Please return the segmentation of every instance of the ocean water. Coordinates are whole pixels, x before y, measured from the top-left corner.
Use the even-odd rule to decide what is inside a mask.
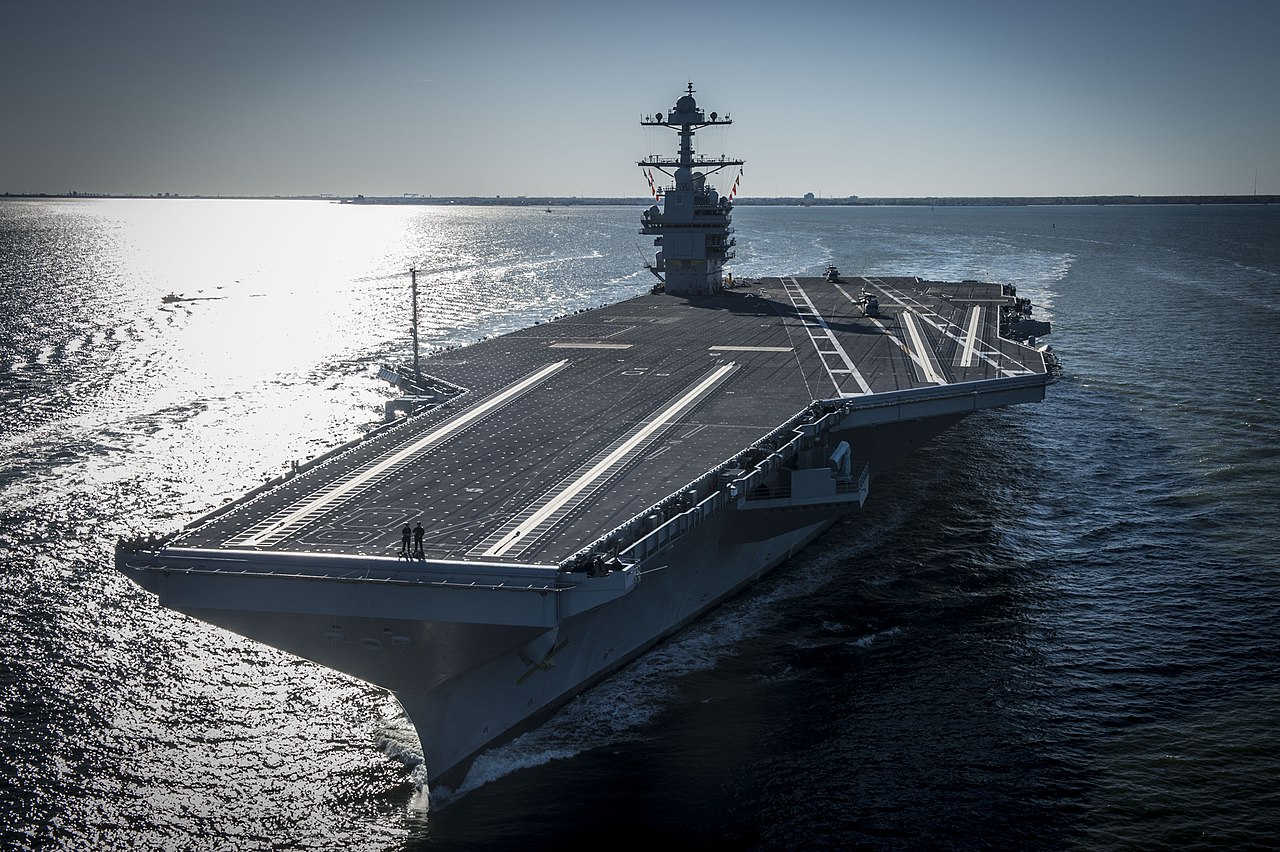
[[[572,703],[541,727],[483,757],[453,797],[428,801],[414,732],[387,693],[166,610],[110,567],[116,536],[175,527],[368,427],[387,395],[373,371],[408,352],[408,267],[420,268],[427,345],[446,348],[647,290],[637,208],[354,207],[306,201],[0,201],[0,845],[16,849],[548,849],[631,840],[654,848],[1267,849],[1280,837],[1280,385],[1280,210],[1270,207],[738,208],[736,275],[817,274],[831,261],[844,271],[1012,282],[1050,317],[1065,374],[1044,403],[974,415],[875,485],[865,510],[761,582]]]

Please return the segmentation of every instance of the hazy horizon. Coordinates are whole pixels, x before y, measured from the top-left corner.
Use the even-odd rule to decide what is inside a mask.
[[[0,192],[289,196],[642,197],[648,189],[636,161],[650,153],[674,153],[675,133],[639,127],[640,115],[668,109],[691,80],[701,107],[733,115],[734,126],[698,133],[698,151],[745,158],[741,195],[775,197],[1056,197],[1112,195],[1237,195],[1280,194],[1280,116],[1272,105],[1280,84],[1280,61],[1271,42],[1280,25],[1280,5],[1267,3],[1091,2],[1040,7],[1010,2],[869,4],[801,1],[784,7],[748,1],[699,16],[668,0],[633,8],[576,2],[435,4],[431,3],[229,2],[206,7],[156,2],[0,2],[0,24],[10,36],[1,57]],[[726,192],[736,172],[712,180]]]

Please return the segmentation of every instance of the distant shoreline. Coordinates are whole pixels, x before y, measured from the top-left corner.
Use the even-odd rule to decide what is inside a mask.
[[[855,197],[841,198],[745,197],[735,200],[735,206],[776,206],[851,207],[906,206],[918,207],[1015,206],[1186,205],[1259,204],[1266,205],[1280,203],[1280,195],[1107,195],[1099,196],[1010,197]],[[321,195],[269,196],[192,195],[166,194],[138,195],[94,193],[15,193],[5,192],[0,198],[18,200],[148,199],[155,200],[304,200],[346,204],[382,205],[429,205],[539,207],[648,205],[655,202],[651,197],[548,197],[496,196],[492,197],[400,196],[343,196]]]

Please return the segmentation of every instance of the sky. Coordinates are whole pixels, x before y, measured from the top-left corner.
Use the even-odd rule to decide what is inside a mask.
[[[410,2],[91,0],[0,0],[0,192],[247,195],[644,196],[649,188],[636,162],[650,153],[674,154],[675,132],[640,127],[640,114],[669,109],[692,81],[700,107],[732,115],[732,127],[705,129],[694,138],[699,152],[743,158],[742,196],[1028,196],[1280,193],[1280,0],[1077,0],[963,0],[619,2],[612,0],[462,0]]]

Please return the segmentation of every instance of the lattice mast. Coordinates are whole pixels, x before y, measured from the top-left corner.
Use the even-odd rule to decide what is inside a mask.
[[[671,178],[672,184],[662,189],[663,209],[654,204],[643,213],[641,234],[655,236],[656,260],[647,267],[665,282],[666,293],[683,296],[707,295],[723,288],[722,272],[725,262],[734,257],[731,221],[732,199],[720,196],[705,180],[708,176],[729,167],[745,165],[743,160],[695,155],[693,141],[696,130],[713,125],[730,125],[730,115],[706,114],[697,105],[691,83],[667,115],[642,116],[641,125],[667,127],[678,131],[679,139],[678,155],[675,159],[653,155],[637,163],[651,177],[654,169]]]

